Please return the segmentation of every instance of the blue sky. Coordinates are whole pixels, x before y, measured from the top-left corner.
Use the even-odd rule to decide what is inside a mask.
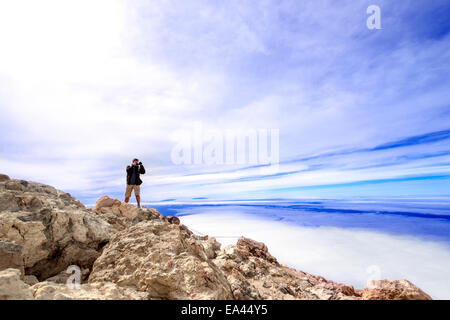
[[[50,1],[1,1],[0,7],[0,171],[15,177],[47,183],[67,191],[89,203],[104,193],[121,198],[124,191],[125,167],[133,157],[139,157],[149,170],[142,187],[144,201],[203,197],[225,199],[270,197],[427,196],[450,195],[450,3],[446,1],[402,1],[193,1],[178,2],[164,1]],[[171,151],[176,143],[172,135],[179,130],[190,130],[199,122],[205,130],[279,129],[280,164],[275,172],[253,165],[175,165],[171,160]],[[381,31],[366,28],[367,7],[373,3],[381,8]]]

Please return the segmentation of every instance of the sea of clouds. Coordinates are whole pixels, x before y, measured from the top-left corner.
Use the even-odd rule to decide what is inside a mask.
[[[239,236],[244,236],[263,242],[268,246],[270,253],[276,257],[278,261],[291,267],[324,277],[331,280],[350,284],[362,290],[370,279],[384,278],[391,279],[408,279],[436,299],[450,299],[450,292],[448,285],[450,278],[450,244],[445,241],[435,241],[412,235],[379,231],[375,229],[349,228],[330,226],[303,226],[284,219],[279,221],[265,215],[252,214],[245,210],[236,210],[236,208],[223,208],[199,207],[180,216],[181,222],[196,232],[215,236],[223,246],[234,244]],[[401,217],[406,221],[410,217]],[[259,210],[257,206],[253,210]]]

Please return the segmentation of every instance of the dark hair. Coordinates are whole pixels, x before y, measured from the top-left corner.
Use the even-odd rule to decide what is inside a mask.
[[[132,162],[136,161],[140,161],[136,158],[135,158],[132,160]]]

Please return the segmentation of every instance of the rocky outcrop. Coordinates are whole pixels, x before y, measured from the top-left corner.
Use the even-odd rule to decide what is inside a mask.
[[[124,230],[125,229],[140,222],[152,220],[166,220],[166,218],[160,214],[157,210],[148,208],[146,207],[138,208],[134,206],[106,196],[101,196],[97,201],[93,208],[94,213],[95,213],[118,231]]]
[[[235,246],[230,246],[218,252],[216,257],[213,261],[225,274],[232,288],[233,293],[236,299],[323,299],[327,300],[332,299],[361,299],[355,291],[353,287],[327,280],[322,277],[315,276],[304,272],[293,269],[281,264],[269,253],[267,248],[263,243],[245,238],[240,238]]]
[[[241,237],[236,244],[222,249],[219,243],[212,237],[195,235],[176,217],[165,217],[154,209],[137,207],[106,196],[100,197],[93,209],[89,209],[68,194],[47,185],[16,179],[0,174],[0,299],[233,299],[390,299],[431,299],[426,293],[407,280],[376,280],[363,290],[357,290],[350,286],[290,268],[278,262],[264,243]],[[67,285],[70,275],[66,270],[69,265],[78,265],[80,285],[73,289]]]
[[[404,279],[391,281],[383,279],[384,280],[372,280],[364,290],[362,295],[363,299],[368,300],[431,300],[431,297],[409,281]]]
[[[31,274],[42,280],[57,274],[73,263],[83,268],[90,268],[101,252],[103,246],[108,242],[110,237],[116,231],[109,223],[95,215],[82,204],[68,194],[46,185],[22,180],[9,179],[0,183],[0,219],[1,263],[11,267],[22,268],[20,259],[23,259],[23,268],[26,274]]]
[[[151,298],[160,299],[233,299],[231,289],[224,275],[209,259],[200,240],[196,239],[185,227],[163,221],[152,221],[140,223],[114,235],[100,257],[96,261],[89,278],[89,283],[110,281],[122,286],[132,287],[139,291],[147,292]]]

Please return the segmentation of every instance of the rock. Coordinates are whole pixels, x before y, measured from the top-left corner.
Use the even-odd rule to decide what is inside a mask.
[[[27,284],[31,286],[38,283],[39,281],[35,276],[31,275],[25,275],[23,281]]]
[[[20,279],[20,270],[12,268],[0,271],[0,300],[30,300],[34,299],[41,300],[144,300],[148,299],[148,294],[144,292],[138,292],[131,288],[126,288],[120,287],[115,284],[107,282],[103,283],[81,284],[78,290],[75,288],[71,289],[64,284],[60,284],[52,282],[37,282],[36,278],[32,276],[25,276],[26,281],[33,283],[31,287]]]
[[[24,263],[22,254],[20,246],[12,242],[0,240],[0,270],[11,268],[19,269],[22,277],[24,274]]]
[[[355,291],[354,287],[353,286],[343,285],[339,287],[338,287],[336,291],[338,293],[340,293],[346,296],[358,296]]]
[[[121,201],[116,199],[111,198],[107,196],[102,196],[97,200],[95,206],[94,204],[93,210],[98,212],[102,208],[111,208],[114,206],[116,206],[117,207],[121,205]]]
[[[10,268],[0,271],[0,300],[32,300],[33,298],[32,292],[30,289],[29,285],[26,284],[20,279],[21,275],[21,271],[17,269]]]
[[[288,267],[280,263],[272,256],[264,243],[241,237],[235,245],[222,248],[214,237],[195,235],[175,216],[165,217],[154,209],[137,207],[106,196],[100,198],[91,211],[69,194],[43,184],[10,178],[0,174],[0,299],[215,299],[322,299],[326,300],[345,299],[432,299],[428,295],[407,280],[379,280],[362,290]],[[65,285],[71,274],[66,273],[67,266],[75,265],[81,268],[79,289],[72,289]]]
[[[23,180],[11,179],[6,181],[0,182],[0,210],[23,209],[28,210],[37,209],[38,212],[41,207],[49,207],[62,209],[70,207],[71,208],[85,209],[84,205],[80,202],[72,197],[67,193],[58,190],[53,187],[43,184]],[[41,200],[45,201],[40,207],[35,204]]]
[[[245,251],[246,256],[247,255],[251,255],[265,259],[271,262],[277,263],[276,259],[268,253],[268,249],[266,245],[264,243],[255,241],[256,240],[249,239],[244,237],[240,237],[237,242],[236,247],[241,250]]]
[[[201,242],[193,237],[192,233],[178,225],[163,221],[153,220],[140,223],[114,235],[100,257],[96,260],[89,278],[89,283],[111,281],[122,287],[131,287],[138,291],[147,292],[151,298],[160,299],[233,299],[230,287],[222,272],[208,258]]]
[[[146,207],[138,208],[130,204],[123,203],[118,200],[103,196],[96,202],[100,204],[93,211],[99,217],[105,221],[117,231],[121,231],[131,226],[143,221],[158,220],[163,222],[164,217],[158,213],[156,209],[151,209]],[[105,204],[113,204],[110,206],[102,205]]]
[[[385,279],[381,280],[372,280],[369,284],[364,290],[362,294],[362,298],[366,300],[431,300],[431,297],[409,281],[404,279],[391,281]]]
[[[217,252],[220,251],[221,244],[219,242],[218,243],[214,237],[208,238],[210,237],[206,237],[202,243],[206,254],[209,259],[213,259],[217,256]]]
[[[151,209],[146,207],[138,208],[136,206],[126,203],[120,201],[120,200],[111,198],[107,196],[103,196],[98,199],[93,209],[93,211],[99,214],[113,224],[118,224],[119,229],[122,230],[126,226],[130,226],[142,221],[150,220],[155,219],[163,219],[160,215],[155,209]],[[127,218],[122,220],[119,224],[117,218]],[[123,227],[119,228],[121,224]]]
[[[90,268],[95,260],[100,254],[103,247],[108,241],[110,237],[116,230],[106,221],[87,209],[77,200],[73,198],[67,193],[59,191],[52,187],[37,183],[12,179],[0,184],[0,240],[12,243],[20,247],[25,274],[31,274],[42,280],[57,274],[73,264],[78,265],[82,268]],[[15,263],[20,263],[19,258],[15,257]]]
[[[121,203],[119,210],[122,216],[123,216],[129,219],[133,219],[137,217],[138,216],[140,212],[140,208],[137,208],[136,206],[126,203]]]
[[[167,221],[172,224],[176,224],[179,225],[180,223],[180,221],[178,217],[173,216],[169,216],[168,218],[167,216]]]
[[[34,285],[31,288],[33,295],[36,300],[148,300],[148,294],[144,292],[138,292],[131,288],[124,288],[116,285],[116,284],[107,282],[103,283],[81,284],[77,290],[76,288],[70,289],[64,284],[44,281]]]
[[[216,258],[212,260],[225,274],[236,299],[322,299],[326,300],[333,299],[361,299],[356,294],[351,286],[346,286],[336,282],[329,281],[323,278],[290,268],[279,263],[269,252],[267,246],[263,243],[247,238],[239,238],[235,246],[229,246],[218,252]]]

